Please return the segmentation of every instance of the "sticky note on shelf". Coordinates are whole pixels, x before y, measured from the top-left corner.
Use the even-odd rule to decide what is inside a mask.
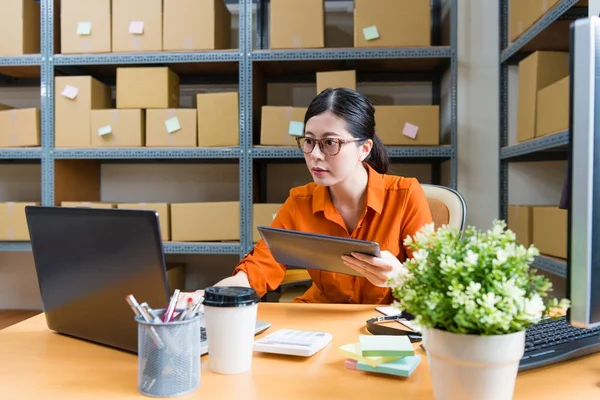
[[[373,40],[379,38],[378,28],[374,25],[367,27],[363,28],[363,34],[365,39],[368,40]]]
[[[180,130],[181,128],[180,123],[178,119],[179,118],[175,116],[165,121],[166,131],[170,134]]]
[[[91,35],[92,23],[88,21],[77,22],[77,35]]]
[[[139,34],[137,35],[143,34],[144,28],[144,22],[142,21],[131,21],[129,27],[129,33],[134,34]]]
[[[112,133],[112,128],[109,124],[98,129],[97,132],[99,136],[104,136]]]
[[[272,214],[272,219],[276,219],[275,218],[277,215],[277,213],[273,213],[275,214]]]
[[[76,98],[78,94],[78,88],[70,85],[66,85],[63,89],[61,93],[63,96],[68,98],[72,100]]]
[[[304,131],[304,123],[299,121],[290,121],[289,125],[288,132],[290,135],[299,136],[303,135]]]
[[[394,356],[399,357],[414,356],[414,349],[407,335],[359,335],[359,341],[362,357],[380,356],[383,357]]]
[[[403,129],[402,133],[403,135],[413,139],[416,139],[417,134],[419,129],[419,127],[413,124],[406,122]]]

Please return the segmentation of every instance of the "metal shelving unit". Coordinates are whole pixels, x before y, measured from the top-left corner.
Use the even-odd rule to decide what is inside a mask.
[[[499,210],[500,218],[506,220],[508,215],[508,186],[509,164],[516,162],[525,162],[559,160],[566,160],[569,137],[569,131],[560,132],[513,145],[509,145],[509,117],[508,112],[509,90],[509,67],[516,64],[528,55],[535,51],[546,50],[568,51],[568,47],[564,48],[562,44],[568,44],[568,26],[572,20],[582,17],[587,17],[590,10],[597,10],[600,5],[600,0],[588,0],[588,7],[580,7],[579,0],[559,0],[556,5],[536,22],[531,27],[512,43],[508,43],[509,9],[509,0],[500,0],[500,129],[499,154],[500,168],[499,191],[500,195]],[[566,263],[550,257],[540,256],[535,259],[533,266],[542,270],[560,277],[566,277]],[[562,37],[566,42],[557,44],[556,37]]]
[[[280,62],[317,64],[323,62],[342,63],[344,68],[355,68],[359,77],[370,77],[375,81],[395,76],[399,81],[432,82],[432,95],[438,105],[441,101],[441,80],[444,73],[450,71],[449,93],[450,121],[449,130],[450,144],[429,147],[413,146],[388,147],[390,157],[404,161],[431,163],[438,167],[442,161],[450,161],[450,185],[456,189],[457,179],[457,0],[447,0],[448,6],[443,10],[442,0],[432,0],[432,19],[435,42],[441,38],[442,11],[448,12],[450,45],[426,47],[359,49],[354,48],[332,49],[270,50],[261,45],[268,36],[267,27],[262,21],[266,0],[223,0],[239,8],[239,44],[237,49],[216,51],[182,52],[85,54],[54,54],[54,0],[41,0],[41,54],[16,57],[0,57],[0,67],[38,67],[40,73],[42,147],[37,149],[0,149],[0,161],[41,162],[42,188],[41,204],[54,206],[55,160],[80,159],[111,160],[147,162],[154,160],[193,160],[199,162],[212,162],[223,159],[239,163],[240,223],[241,239],[239,243],[182,243],[164,242],[165,253],[190,254],[237,254],[242,256],[252,248],[252,161],[302,160],[302,154],[295,148],[253,146],[252,100],[253,96],[253,69],[257,64]],[[227,72],[236,72],[239,89],[240,146],[231,148],[199,148],[181,149],[165,148],[103,149],[74,149],[54,148],[54,74],[89,74],[101,80],[114,79],[114,69],[119,66],[144,65],[170,65],[176,72],[181,67],[197,69],[197,75],[203,76],[205,68],[227,66]],[[0,242],[0,251],[27,251],[31,246],[27,243]],[[376,64],[385,61],[403,64],[394,74],[384,70],[380,75]],[[259,33],[253,38],[253,8],[257,9]],[[360,69],[364,63],[372,63],[368,71]],[[199,76],[183,76],[181,80],[194,78]],[[291,78],[294,74],[286,74],[286,78]]]

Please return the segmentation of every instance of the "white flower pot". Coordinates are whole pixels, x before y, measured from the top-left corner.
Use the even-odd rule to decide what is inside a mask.
[[[525,331],[510,334],[485,336],[456,334],[436,329],[425,329],[423,333],[423,344],[426,350],[434,393],[435,400],[507,400],[512,399],[520,360],[524,353]]]

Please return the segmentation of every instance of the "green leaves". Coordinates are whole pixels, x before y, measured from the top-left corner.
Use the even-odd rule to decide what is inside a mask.
[[[441,329],[456,333],[484,335],[506,334],[523,330],[536,323],[553,308],[569,308],[569,301],[564,299],[559,302],[555,299],[544,301],[552,287],[551,282],[544,276],[537,273],[530,265],[539,253],[535,247],[526,248],[516,242],[515,234],[506,228],[506,222],[495,220],[490,230],[480,231],[469,225],[462,236],[460,230],[442,226],[436,231],[431,223],[426,225],[412,237],[407,237],[403,243],[414,255],[403,263],[408,272],[391,278],[389,282],[398,307],[414,315],[417,323],[423,327]]]

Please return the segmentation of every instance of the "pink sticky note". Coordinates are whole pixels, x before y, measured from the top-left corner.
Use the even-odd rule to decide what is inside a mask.
[[[133,34],[142,34],[144,30],[144,22],[142,21],[131,21],[130,24],[129,28],[129,32]]]
[[[419,127],[410,123],[406,122],[402,132],[403,134],[404,135],[412,139],[416,139],[417,134],[419,129]]]
[[[352,359],[346,359],[345,362],[345,368],[351,370],[357,370],[357,361]]]
[[[64,96],[70,99],[74,99],[77,96],[78,92],[78,88],[75,87],[70,85],[66,85],[61,93]]]

